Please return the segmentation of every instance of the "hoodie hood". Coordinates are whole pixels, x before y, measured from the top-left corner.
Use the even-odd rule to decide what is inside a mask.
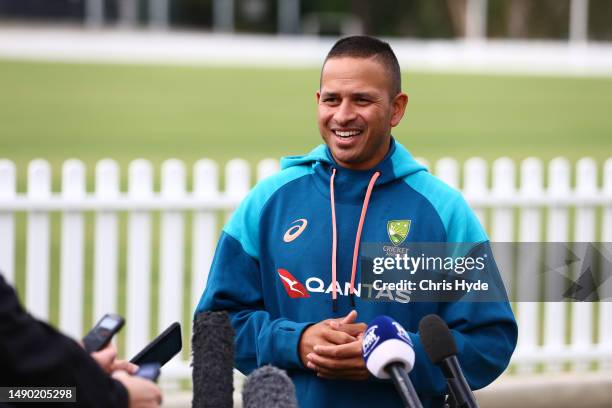
[[[285,169],[296,166],[311,166],[315,169],[319,164],[325,170],[329,177],[332,168],[336,168],[339,174],[351,179],[369,179],[373,173],[379,171],[380,177],[376,184],[381,185],[407,176],[420,171],[427,171],[425,167],[416,161],[406,148],[393,138],[391,138],[391,145],[389,151],[383,160],[373,168],[368,170],[349,170],[338,165],[333,158],[330,151],[326,145],[322,144],[318,146],[306,155],[285,157],[281,159],[281,168]]]
[[[375,188],[379,191],[385,188],[385,185],[419,171],[426,171],[425,167],[416,162],[407,150],[392,138],[389,151],[383,160],[371,169],[365,170],[352,170],[341,167],[334,160],[329,149],[324,145],[320,145],[307,155],[284,158],[281,162],[282,170],[296,166],[311,166],[314,177],[314,186],[330,201],[332,233],[332,260],[331,264],[332,280],[332,313],[337,312],[337,254],[338,250],[337,205],[341,208],[340,212],[346,211],[347,206],[361,205],[361,214],[357,222],[357,227],[354,244],[350,284],[350,298],[352,307],[355,307],[354,294],[362,230],[364,225],[369,202]]]

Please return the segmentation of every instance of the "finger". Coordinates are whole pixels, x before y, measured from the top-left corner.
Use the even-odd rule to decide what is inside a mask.
[[[342,324],[346,324],[353,323],[356,319],[358,314],[356,310],[352,309],[340,322]]]
[[[335,330],[344,332],[352,336],[356,337],[363,333],[367,330],[367,325],[364,323],[351,323],[347,324],[343,323],[336,323],[329,326]]]
[[[314,352],[318,355],[324,357],[340,359],[358,357],[362,357],[362,347],[360,341],[355,341],[355,342],[339,345],[316,345],[314,348]]]
[[[118,370],[113,372],[112,372],[111,376],[116,379],[119,380],[122,378],[130,377],[129,373],[123,370]]]
[[[327,329],[321,332],[321,336],[330,343],[338,345],[339,344],[343,344],[352,342],[356,341],[356,338],[344,332],[331,329]]]
[[[307,361],[312,365],[332,370],[361,370],[365,369],[365,362],[361,356],[357,357],[350,358],[344,359],[337,359],[325,357],[319,355],[315,353],[311,353],[307,355]]]
[[[114,360],[116,356],[116,350],[113,348],[106,348],[99,351],[91,353],[91,357],[95,359],[98,364],[106,370],[110,369],[111,365]]]
[[[346,324],[350,324],[354,322],[357,317],[357,313],[356,310],[351,310],[347,315],[341,318],[331,319],[327,321],[328,325],[333,328],[336,329],[339,325]]]
[[[130,374],[135,374],[138,370],[139,367],[137,365],[133,364],[128,361],[124,360],[118,360],[113,363],[112,368],[113,371],[118,370],[122,370],[126,371]]]

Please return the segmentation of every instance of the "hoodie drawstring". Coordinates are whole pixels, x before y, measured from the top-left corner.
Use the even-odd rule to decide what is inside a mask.
[[[380,177],[380,172],[375,172],[371,178],[368,185],[363,203],[357,231],[356,233],[352,264],[350,287],[350,295],[351,306],[355,307],[354,294],[354,284],[356,276],[358,256],[362,231],[370,199],[375,182]],[[336,267],[337,253],[337,232],[335,208],[334,179],[337,169],[333,168],[330,180],[330,200],[332,216],[332,311],[337,312],[337,271]]]
[[[337,293],[336,289],[337,277],[336,265],[337,251],[337,232],[336,223],[335,206],[334,183],[335,176],[336,172],[336,168],[332,168],[332,174],[330,180],[330,201],[332,217],[332,311],[335,312],[337,311]]]

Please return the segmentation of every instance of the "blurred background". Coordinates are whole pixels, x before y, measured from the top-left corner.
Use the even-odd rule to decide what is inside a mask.
[[[202,158],[211,158],[221,167],[234,158],[243,158],[252,169],[261,159],[306,153],[321,141],[316,124],[316,97],[321,63],[334,42],[342,36],[365,33],[389,40],[400,61],[404,91],[410,96],[404,120],[393,135],[414,154],[433,165],[446,156],[456,160],[457,188],[468,186],[460,170],[467,159],[480,156],[487,163],[484,189],[492,185],[491,162],[503,156],[512,160],[508,184],[512,189],[530,178],[533,161],[519,173],[521,161],[532,156],[541,161],[543,172],[533,176],[548,186],[551,172],[546,165],[552,158],[563,157],[560,169],[583,167],[583,177],[568,169],[568,189],[578,189],[577,178],[588,185],[586,195],[566,202],[568,235],[548,240],[579,240],[580,203],[589,202],[587,217],[593,240],[612,240],[606,230],[610,200],[596,193],[602,187],[612,192],[612,175],[603,186],[604,161],[612,155],[612,0],[60,0],[0,0],[0,157],[14,164],[15,184],[13,191],[5,160],[0,167],[0,198],[10,202],[0,209],[0,269],[8,266],[23,299],[33,272],[26,259],[49,261],[41,272],[49,276],[45,314],[51,322],[61,326],[64,259],[73,255],[60,247],[65,228],[62,205],[40,204],[48,223],[42,234],[29,232],[31,207],[12,199],[28,193],[28,165],[37,157],[50,163],[50,190],[57,195],[63,190],[62,165],[67,159],[78,158],[86,170],[84,181],[87,194],[96,188],[95,165],[107,157],[118,163],[119,191],[128,190],[128,164],[141,157],[149,161],[153,167],[152,190],[160,191],[160,164],[173,157],[184,165],[186,191],[196,186],[191,168]],[[80,227],[83,253],[76,267],[84,277],[78,325],[67,331],[74,335],[92,326],[98,316],[94,313],[95,211],[85,211]],[[168,207],[153,208],[145,268],[151,279],[151,296],[144,299],[150,310],[146,329],[149,339],[164,328],[164,320],[159,318],[163,241],[160,231]],[[129,207],[119,208],[112,272],[118,276],[116,311],[128,313]],[[177,263],[185,295],[180,302],[187,346],[191,321],[198,268],[188,261]],[[608,357],[612,355],[612,334],[601,307],[595,307],[586,314],[588,337],[579,347],[605,343]],[[200,249],[192,240],[197,215],[185,210],[176,233],[186,241],[180,259],[191,260]],[[508,230],[502,234],[508,241],[523,239],[518,207],[506,212]],[[544,306],[528,310],[538,316],[532,346],[542,346],[546,341]],[[213,241],[233,204],[208,213]],[[29,258],[29,236],[47,234],[48,252]],[[610,378],[608,370],[587,353],[581,372],[598,369],[597,378]],[[572,330],[572,313],[568,305],[562,344],[577,345]],[[492,221],[505,204],[493,200],[494,204],[482,210],[484,221]],[[189,351],[186,346],[176,377],[186,377]],[[554,223],[543,219],[552,212],[546,209],[536,219],[540,231]],[[546,370],[535,356],[527,373]],[[129,349],[123,333],[118,339],[121,353]],[[572,370],[570,364],[554,366],[553,372]],[[218,183],[223,186],[228,176],[220,169]],[[506,399],[515,398],[517,388],[509,387]],[[256,179],[254,170],[246,174],[248,184]],[[568,385],[564,383],[553,391],[559,396]],[[544,199],[545,206],[555,207],[554,200]]]
[[[612,120],[609,113],[612,91],[612,0],[329,0],[0,0],[0,152],[21,165],[38,156],[56,163],[73,156],[90,163],[107,156],[124,163],[139,156],[158,162],[172,156],[191,162],[204,156],[223,161],[239,156],[253,162],[262,158],[304,153],[320,141],[315,124],[315,100],[320,64],[337,37],[356,33],[382,36],[392,43],[404,71],[403,86],[410,98],[407,114],[394,135],[416,155],[433,161],[446,155],[461,159],[477,155],[490,160],[500,156],[522,158],[533,155],[546,159],[561,155],[573,160],[586,155],[602,160],[612,151]]]

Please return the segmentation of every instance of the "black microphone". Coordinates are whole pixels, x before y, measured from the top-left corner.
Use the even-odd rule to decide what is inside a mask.
[[[198,314],[194,319],[192,342],[192,371],[193,391],[192,408],[233,408],[233,376],[234,354],[234,331],[226,311],[210,312],[206,311]]]
[[[244,384],[242,397],[243,399],[243,408],[298,408],[294,384],[285,371],[270,365],[266,365],[255,370],[248,376]]]
[[[391,378],[406,408],[422,408],[422,405],[408,376],[414,365],[415,355],[412,342],[407,332],[399,323],[387,316],[382,315],[375,318],[369,325],[363,337],[362,350],[368,371],[377,378],[384,379]]]
[[[475,398],[464,376],[457,358],[457,348],[452,334],[446,323],[437,315],[431,314],[424,317],[419,324],[420,338],[424,349],[429,358],[432,362],[440,367],[447,381],[451,394],[459,408],[479,408]]]

